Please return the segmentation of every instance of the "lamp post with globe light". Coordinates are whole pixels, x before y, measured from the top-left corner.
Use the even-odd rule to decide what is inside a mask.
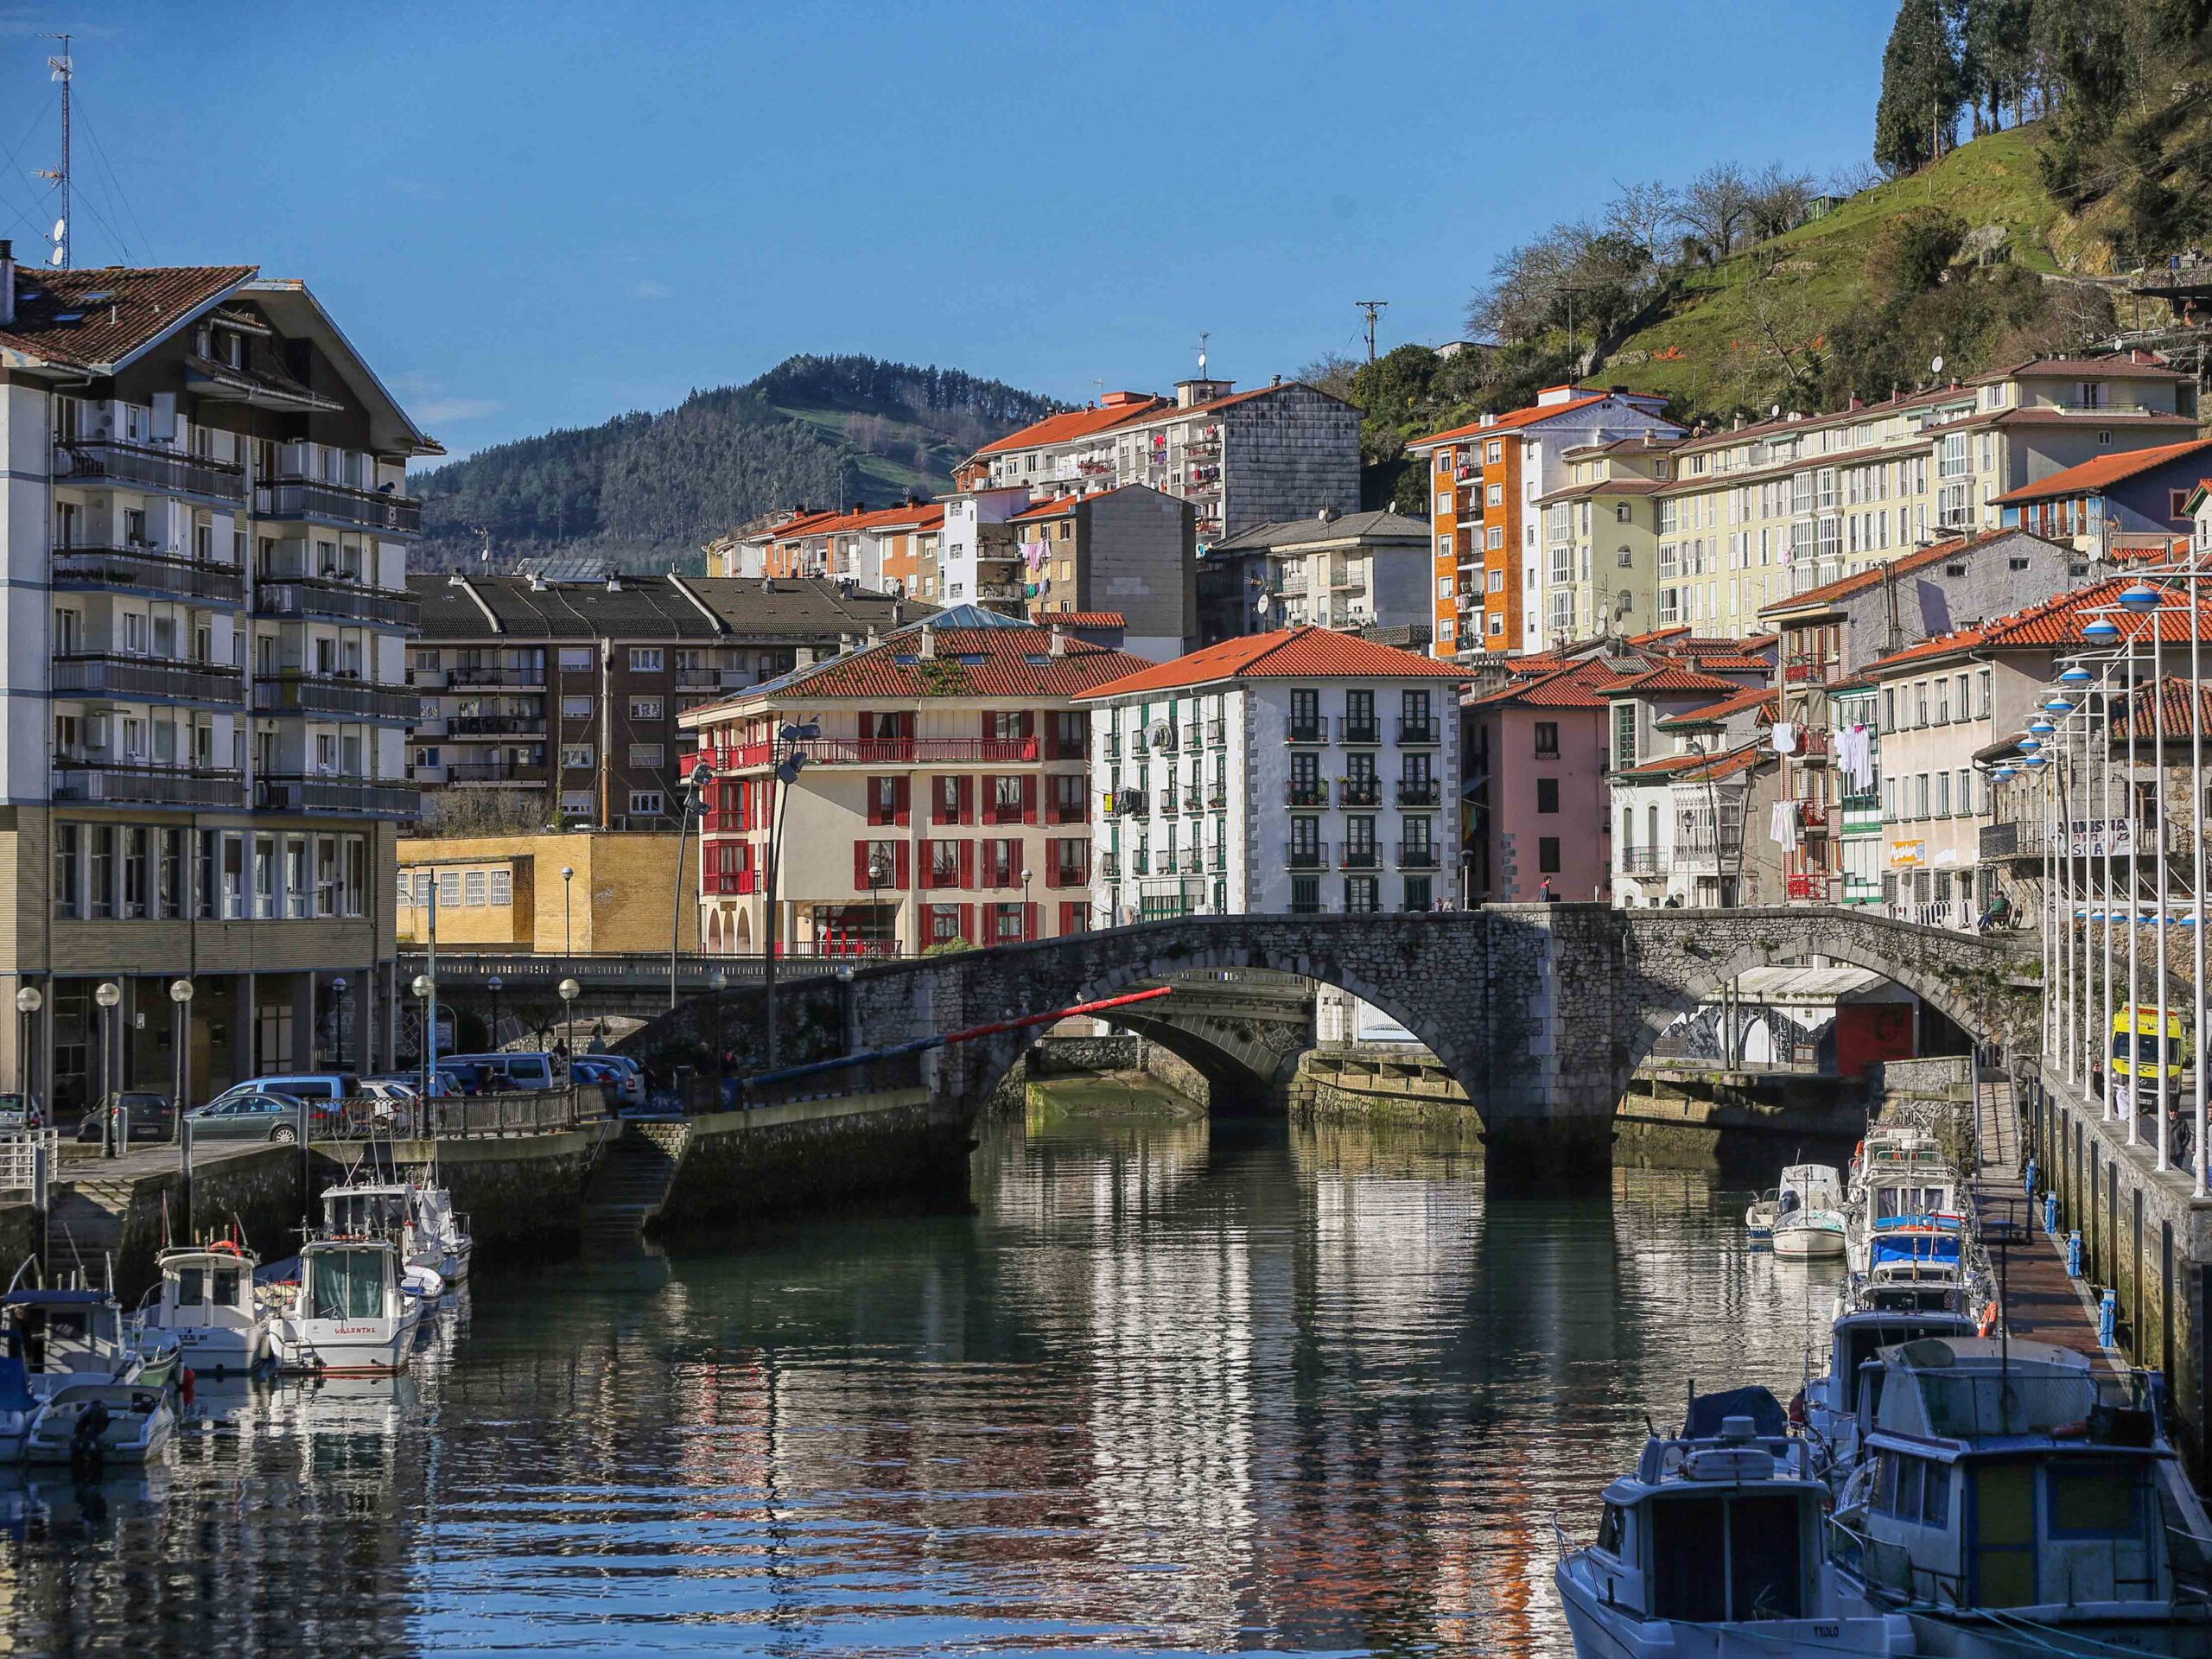
[[[99,1011],[97,1025],[101,1053],[98,1072],[100,1086],[99,1103],[103,1128],[103,1157],[112,1158],[118,1155],[118,1086],[112,1057],[114,1011],[123,999],[120,986],[111,980],[99,983],[93,996]],[[127,1122],[121,1127],[121,1133],[127,1137]]]
[[[422,1005],[421,1078],[421,1097],[426,1115],[430,1111],[435,1065],[437,1006],[435,981],[429,973],[416,975],[411,982],[410,988]]]
[[[26,985],[18,990],[15,1001],[19,1016],[18,1085],[23,1099],[26,1128],[40,1127],[39,1116],[34,1115],[33,1095],[38,1075],[33,1058],[36,1016],[43,1006],[43,995],[37,987]]]
[[[175,1065],[175,1122],[179,1155],[180,1195],[183,1240],[188,1244],[193,1243],[192,1128],[187,1115],[188,1077],[189,1007],[195,991],[190,979],[181,977],[172,981],[168,989],[172,1004],[172,1039]]]
[[[581,984],[573,977],[564,977],[556,989],[563,1007],[563,1024],[569,1033],[569,1061],[568,1070],[568,1085],[570,1122],[575,1120],[575,1051],[573,1040],[573,1003],[581,992]]]

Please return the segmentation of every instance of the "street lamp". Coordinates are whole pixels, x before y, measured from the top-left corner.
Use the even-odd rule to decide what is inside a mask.
[[[488,1046],[494,1053],[500,1049],[499,1008],[499,997],[502,982],[499,976],[495,974],[487,978],[486,986],[491,1000],[491,1015],[488,1036]]]
[[[709,976],[709,982],[713,1004],[712,1028],[717,1082],[716,1106],[719,1110],[722,1103],[721,1088],[727,1071],[724,1052],[722,1028],[723,995],[730,982],[727,972],[717,968]]]
[[[171,982],[168,991],[173,1005],[172,1033],[175,1077],[174,1116],[179,1156],[180,1193],[183,1239],[188,1245],[194,1241],[191,1142],[192,1128],[186,1116],[188,1065],[189,1006],[195,990],[190,979],[181,977]]]
[[[1030,893],[1033,872],[1026,866],[1020,874],[1023,894],[1023,938],[1027,939],[1034,938],[1034,931],[1031,925]]]
[[[117,1155],[115,1113],[116,1109],[116,1081],[111,1071],[112,1043],[111,1025],[113,1012],[122,999],[121,988],[114,981],[105,981],[96,988],[95,1001],[100,1010],[97,1021],[101,1052],[99,1071],[103,1129],[103,1156],[111,1158]]]
[[[687,839],[703,800],[703,792],[716,779],[713,766],[702,755],[685,780],[679,811],[678,836],[672,893],[671,934],[669,957],[669,1007],[673,1011],[678,1001],[677,978],[683,890],[684,858]]]
[[[570,1121],[575,1119],[575,1046],[573,1038],[573,1003],[581,992],[581,985],[574,977],[565,977],[557,984],[556,992],[563,1006],[563,1023],[568,1033],[569,1057],[568,1070]]]
[[[333,1064],[342,1069],[346,1063],[346,998],[349,984],[344,976],[336,976],[332,980],[331,988],[334,998],[334,1025]]]
[[[35,1016],[42,1006],[42,994],[35,986],[24,986],[16,993],[16,1006],[20,1016],[18,1082],[22,1096],[27,1128],[38,1127],[32,1111],[32,1090],[36,1074],[32,1058]]]
[[[563,883],[564,938],[563,955],[573,955],[572,912],[570,906],[571,888],[575,872],[573,867],[564,865],[559,872]]]
[[[426,973],[416,976],[410,985],[411,993],[422,1002],[421,1096],[424,1115],[429,1113],[435,1069],[436,1003],[436,985],[433,977]]]

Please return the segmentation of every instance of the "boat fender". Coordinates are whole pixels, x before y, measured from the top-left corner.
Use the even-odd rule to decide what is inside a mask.
[[[2000,1315],[1999,1306],[1993,1300],[1986,1304],[1983,1309],[1978,1328],[1978,1336],[1984,1338],[1991,1337],[1996,1330]]]
[[[1802,1389],[1792,1397],[1788,1408],[1788,1422],[1802,1427],[1808,1421],[1806,1395]]]
[[[181,1398],[188,1402],[193,1400],[197,1376],[190,1367],[181,1369],[179,1379],[179,1389]]]

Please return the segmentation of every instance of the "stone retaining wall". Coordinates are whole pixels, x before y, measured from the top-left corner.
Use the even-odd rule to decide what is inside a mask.
[[[1027,1055],[1030,1074],[1039,1077],[1058,1075],[1068,1072],[1136,1070],[1141,1065],[1141,1039],[1131,1034],[1096,1036],[1049,1036],[1040,1039]]]
[[[969,1138],[965,1125],[948,1126],[931,1119],[928,1090],[919,1088],[838,1099],[795,1103],[750,1111],[702,1115],[690,1120],[691,1139],[658,1224],[671,1230],[881,1198],[943,1199],[966,1198]]]

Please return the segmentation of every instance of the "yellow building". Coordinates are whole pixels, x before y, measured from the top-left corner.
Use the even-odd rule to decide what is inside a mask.
[[[397,936],[403,944],[420,945],[427,938],[432,887],[437,893],[437,944],[444,950],[528,952],[547,954],[666,951],[679,838],[672,833],[581,833],[402,839],[397,845]],[[697,950],[697,905],[689,901],[681,907],[681,949]],[[696,863],[685,873],[696,888]]]

